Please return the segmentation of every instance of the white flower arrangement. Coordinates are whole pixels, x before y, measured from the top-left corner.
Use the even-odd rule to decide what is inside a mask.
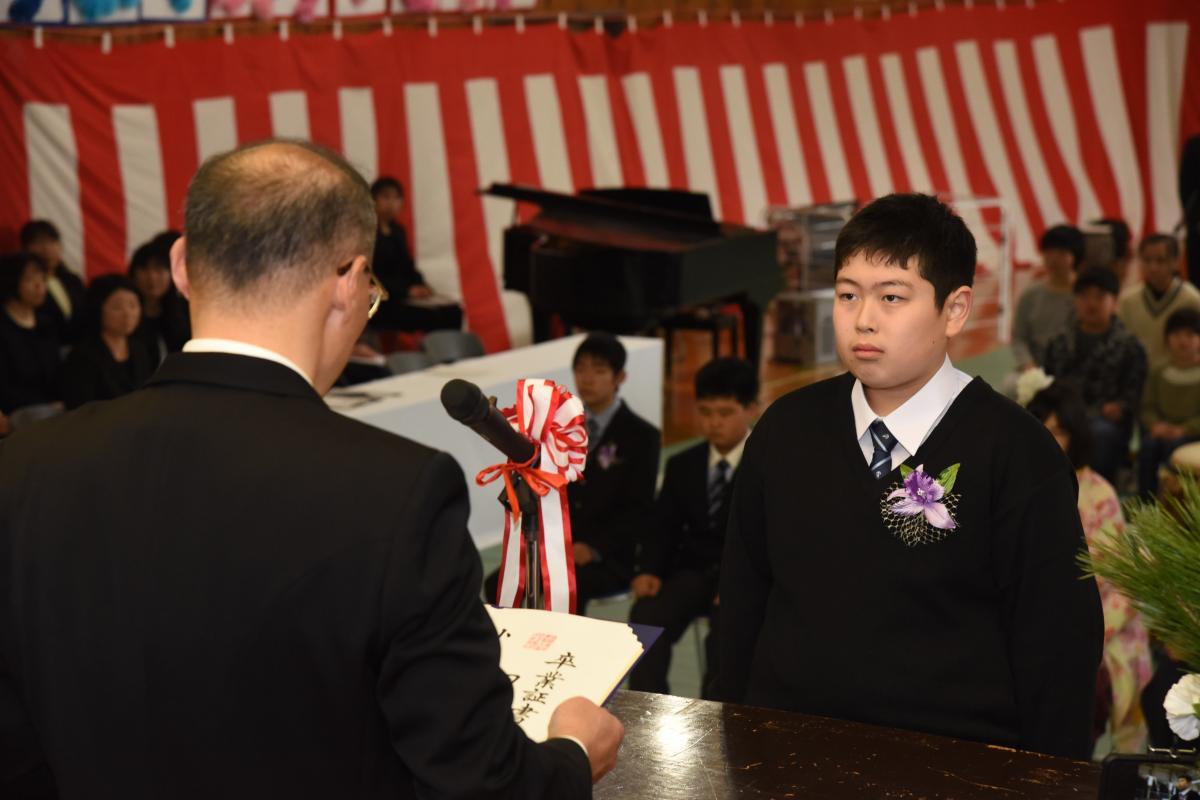
[[[1178,681],[1167,694],[1163,704],[1171,730],[1184,741],[1196,740],[1200,733],[1200,674],[1188,674]]]
[[[1022,406],[1028,406],[1029,402],[1041,391],[1053,384],[1054,378],[1050,376],[1040,367],[1034,367],[1023,372],[1018,376],[1016,384],[1016,394],[1017,402]]]

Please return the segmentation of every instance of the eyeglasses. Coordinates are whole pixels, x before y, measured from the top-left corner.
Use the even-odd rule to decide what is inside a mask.
[[[388,300],[390,296],[387,290],[380,282],[372,269],[368,266],[366,270],[370,282],[368,298],[369,302],[368,319],[373,319],[383,301]],[[338,268],[337,275],[342,276],[348,273],[353,264],[353,260]]]

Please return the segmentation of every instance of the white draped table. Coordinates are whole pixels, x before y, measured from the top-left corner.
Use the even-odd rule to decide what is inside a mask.
[[[503,509],[496,499],[503,485],[497,482],[483,488],[476,485],[473,478],[483,468],[504,459],[502,455],[472,431],[448,416],[440,402],[442,385],[456,377],[478,384],[485,395],[495,395],[501,408],[513,405],[516,382],[522,378],[545,378],[575,389],[570,362],[584,335],[576,335],[531,346],[382,379],[331,392],[326,399],[334,409],[356,419],[451,454],[463,469],[468,483],[471,506],[469,528],[476,545],[481,548],[499,544],[503,533]],[[627,379],[619,394],[637,414],[661,429],[663,401],[663,342],[657,338],[619,337],[627,351]]]

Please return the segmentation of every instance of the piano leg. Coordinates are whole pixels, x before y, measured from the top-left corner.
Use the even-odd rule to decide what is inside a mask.
[[[747,298],[742,298],[737,303],[741,310],[743,320],[745,343],[746,359],[757,370],[761,369],[761,352],[762,330],[763,324],[761,307],[755,302]],[[734,347],[734,352],[737,353],[737,343],[735,334]]]

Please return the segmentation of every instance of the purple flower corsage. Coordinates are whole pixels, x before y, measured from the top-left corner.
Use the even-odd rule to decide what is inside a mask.
[[[959,498],[953,491],[960,465],[954,464],[944,470],[935,478],[924,470],[923,464],[915,469],[901,465],[901,483],[886,493],[881,504],[882,517],[889,530],[908,546],[933,543],[941,540],[958,527],[954,514]]]
[[[610,442],[599,448],[596,453],[596,459],[600,468],[606,470],[616,462],[617,458],[617,449],[615,443]]]

